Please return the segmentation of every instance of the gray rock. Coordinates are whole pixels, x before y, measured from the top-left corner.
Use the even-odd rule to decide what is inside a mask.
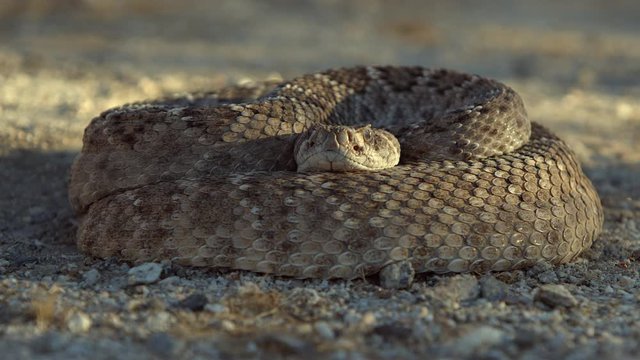
[[[83,273],[83,283],[88,286],[92,286],[94,285],[100,280],[101,276],[100,272],[96,269],[92,269],[88,271]]]
[[[7,268],[10,264],[10,262],[5,259],[0,258],[0,274],[5,274],[3,273],[7,272]]]
[[[46,209],[40,206],[36,206],[28,209],[28,213],[25,219],[28,223],[35,224],[44,222],[49,220],[54,217],[54,213],[46,210]]]
[[[618,281],[618,285],[626,289],[632,288],[637,286],[638,281],[635,279],[631,277],[627,276],[621,276]]]
[[[509,289],[509,285],[499,280],[494,277],[489,275],[484,277],[480,279],[481,293],[482,297],[488,300],[493,301],[501,301],[507,298]]]
[[[38,353],[44,354],[63,351],[62,350],[69,345],[69,339],[65,337],[59,333],[55,332],[48,332],[39,337],[35,338],[31,346],[33,350]]]
[[[154,353],[164,358],[168,358],[172,357],[178,353],[182,347],[182,343],[174,338],[170,335],[164,332],[151,334],[146,342],[146,346]]]
[[[415,274],[412,264],[408,261],[402,261],[386,265],[379,273],[380,284],[383,288],[392,289],[405,289],[410,287],[413,282]]]
[[[204,294],[200,293],[195,293],[190,295],[176,304],[177,308],[185,309],[193,311],[202,311],[208,303],[208,299]]]
[[[330,340],[334,339],[335,335],[333,330],[329,325],[328,323],[323,321],[319,321],[314,324],[314,328],[318,335],[321,337],[326,340]]]
[[[128,274],[128,285],[149,284],[157,282],[160,278],[163,268],[161,264],[155,263],[145,263],[129,269]]]
[[[543,303],[552,307],[557,307],[561,306],[566,307],[572,307],[578,304],[577,300],[575,298],[568,289],[566,289],[563,285],[555,284],[547,284],[543,285],[536,289],[534,296],[534,300],[539,301]]]
[[[546,270],[548,271],[544,271],[537,275],[538,279],[541,283],[548,284],[558,283],[559,279],[557,273],[553,270]]]
[[[447,302],[458,302],[477,298],[480,294],[480,288],[478,280],[475,275],[467,274],[462,274],[443,278],[432,290],[435,297]]]
[[[174,286],[180,283],[182,280],[180,277],[176,276],[170,276],[166,278],[159,281],[159,284],[169,286]]]

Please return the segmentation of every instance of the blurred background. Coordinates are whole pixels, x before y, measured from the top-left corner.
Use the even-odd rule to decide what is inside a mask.
[[[71,161],[82,145],[82,133],[91,118],[108,108],[128,102],[184,91],[211,90],[232,83],[270,78],[287,78],[332,67],[362,64],[402,64],[452,68],[496,78],[520,91],[531,118],[551,128],[571,145],[600,191],[613,204],[640,193],[637,181],[640,172],[640,2],[633,0],[516,1],[512,0],[481,1],[283,0],[232,0],[226,1],[164,0],[0,0],[0,193],[0,220],[6,219],[7,228],[21,227],[12,220],[55,217],[71,219],[66,199],[66,174]]]
[[[432,1],[318,0],[312,1],[258,0],[213,1],[127,0],[3,0],[0,4],[0,34],[3,46],[31,56],[35,62],[42,58],[118,68],[134,68],[138,73],[153,74],[188,72],[204,74],[261,75],[276,72],[288,76],[335,66],[358,64],[415,64],[452,67],[499,77],[538,78],[572,84],[635,85],[640,77],[639,3],[635,1],[612,0],[536,1]]]
[[[540,96],[552,102],[576,90],[594,90],[607,95],[637,98],[640,79],[640,2],[631,0],[535,1],[430,1],[322,0],[304,1],[270,0],[197,1],[145,0],[4,0],[0,2],[0,119],[0,148],[5,152],[21,147],[77,151],[83,126],[98,112],[121,103],[172,92],[215,88],[228,83],[271,77],[286,78],[331,67],[359,64],[405,64],[452,68],[498,78],[522,91],[534,119],[559,112],[557,105],[538,108]],[[635,104],[612,104],[615,114],[638,116]],[[571,121],[578,120],[574,113],[582,111],[572,103]]]

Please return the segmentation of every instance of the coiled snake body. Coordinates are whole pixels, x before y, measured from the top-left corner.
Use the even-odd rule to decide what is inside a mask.
[[[430,70],[417,67],[356,67],[306,75],[281,84],[229,88],[216,92],[127,105],[101,113],[85,130],[84,145],[71,170],[69,198],[80,219],[77,242],[81,250],[97,257],[116,257],[135,262],[169,259],[189,265],[233,268],[304,278],[352,278],[371,274],[394,262],[409,261],[417,272],[479,272],[509,270],[541,262],[566,263],[590,246],[601,230],[603,218],[599,197],[566,144],[541,126],[528,121],[521,98],[509,87],[490,79],[446,70]],[[402,152],[398,166],[377,170],[297,172],[293,152],[297,140],[317,124],[366,125],[385,129],[397,136]]]

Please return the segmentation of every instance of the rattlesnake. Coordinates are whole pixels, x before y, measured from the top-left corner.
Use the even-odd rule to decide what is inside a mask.
[[[417,272],[480,272],[516,269],[542,261],[565,264],[591,245],[601,230],[604,215],[596,192],[566,144],[537,123],[529,123],[522,101],[515,91],[497,81],[453,71],[391,66],[346,68],[307,75],[279,84],[264,83],[248,87],[236,86],[216,92],[182,96],[127,105],[106,111],[94,119],[84,132],[84,147],[71,168],[69,198],[79,217],[78,246],[84,252],[99,257],[116,257],[134,262],[170,259],[186,265],[230,268],[304,278],[352,278],[376,273],[389,264],[408,261]],[[366,125],[384,128],[396,135],[402,148],[399,166],[371,171],[322,172],[297,172],[293,151],[299,133],[305,134],[316,124]]]

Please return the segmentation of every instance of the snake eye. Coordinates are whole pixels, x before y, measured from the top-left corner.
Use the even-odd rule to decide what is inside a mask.
[[[363,149],[358,145],[354,145],[353,148],[354,151],[359,152]]]

